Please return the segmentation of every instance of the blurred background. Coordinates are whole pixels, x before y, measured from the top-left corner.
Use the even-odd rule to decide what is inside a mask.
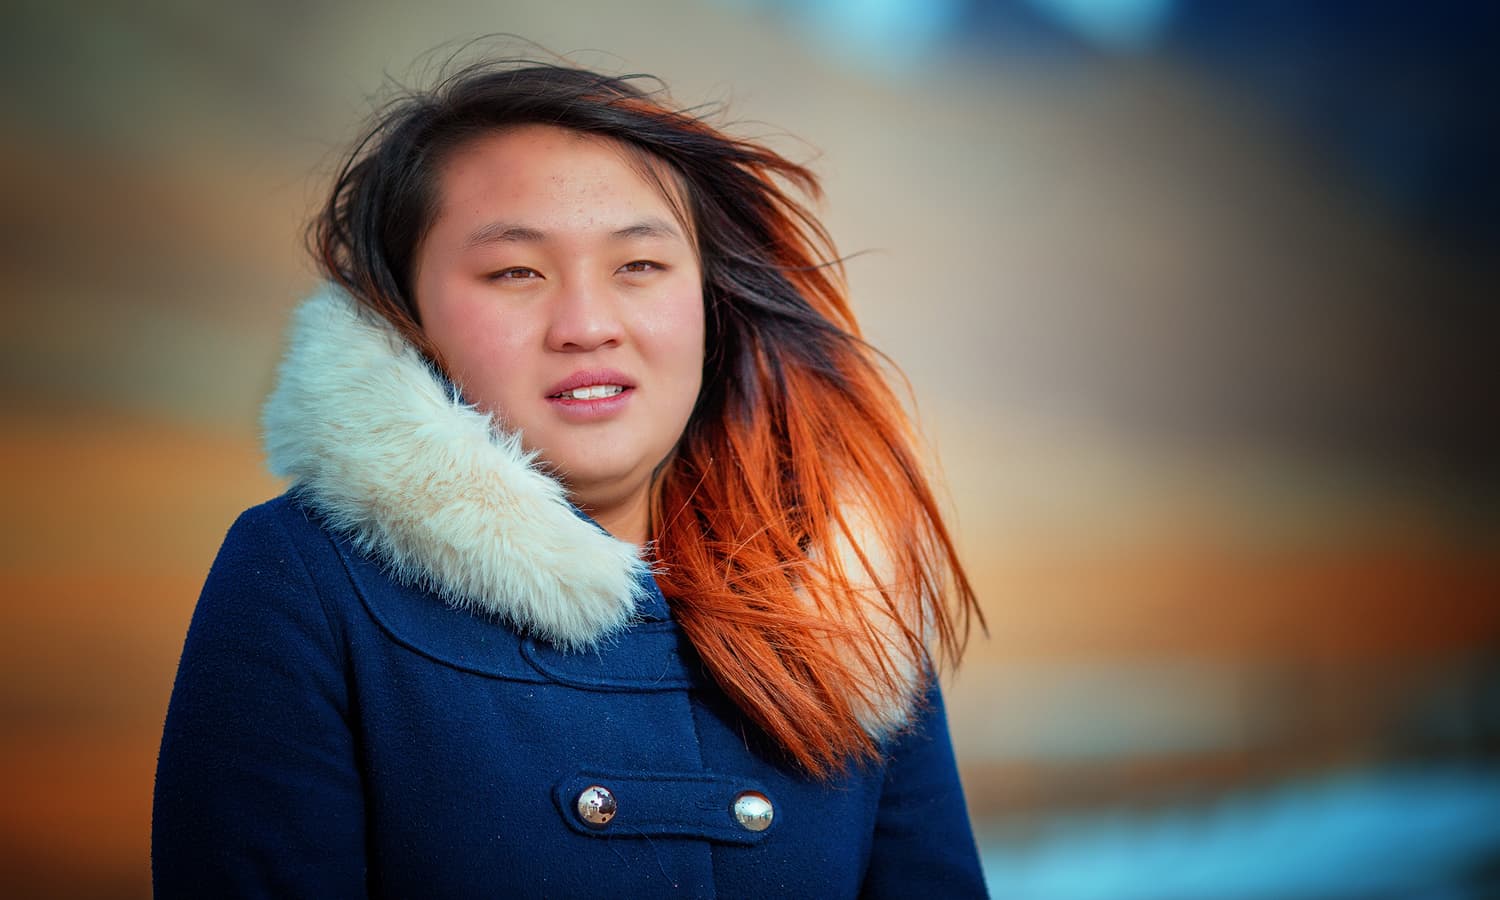
[[[731,131],[767,140],[824,177],[826,221],[849,261],[854,301],[872,341],[901,364],[947,482],[962,544],[990,623],[947,688],[955,739],[992,892],[1019,898],[1500,897],[1500,413],[1495,374],[1500,341],[1500,131],[1494,94],[1498,22],[1494,4],[1189,0],[723,0],[246,3],[147,0],[139,3],[8,3],[0,14],[0,297],[0,488],[0,890],[10,896],[149,897],[149,819],[156,746],[187,621],[218,542],[239,511],[282,490],[263,470],[256,423],[289,310],[315,283],[300,236],[346,143],[390,83],[422,83],[469,37],[511,31],[588,67],[660,75],[682,105],[727,101]],[[535,54],[513,40],[480,45]]]

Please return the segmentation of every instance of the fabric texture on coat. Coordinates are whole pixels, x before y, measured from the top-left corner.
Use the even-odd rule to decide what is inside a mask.
[[[709,678],[635,550],[582,517],[514,439],[498,433],[382,323],[366,319],[332,291],[298,310],[290,352],[265,417],[273,465],[296,480],[288,494],[249,510],[230,529],[193,614],[166,721],[156,780],[152,856],[156,896],[565,896],[585,892],[627,896],[983,896],[984,890],[939,694],[934,686],[883,742],[883,760],[827,784],[800,774]],[[749,791],[766,796],[775,811],[768,829],[753,832],[735,819],[735,801]],[[579,815],[578,794],[598,785],[618,802],[615,817],[600,827]]]

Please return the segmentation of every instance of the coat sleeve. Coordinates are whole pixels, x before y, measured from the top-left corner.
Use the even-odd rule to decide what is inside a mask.
[[[869,866],[860,896],[868,898],[901,898],[919,896],[951,898],[980,898],[988,896],[960,782],[940,690],[934,682],[919,720],[891,749],[878,810]]]
[[[363,803],[342,650],[319,590],[280,516],[297,514],[296,508],[274,501],[243,514],[230,531],[211,570],[191,620],[168,709],[156,775],[152,829],[153,884],[156,897],[362,897],[366,895]]]

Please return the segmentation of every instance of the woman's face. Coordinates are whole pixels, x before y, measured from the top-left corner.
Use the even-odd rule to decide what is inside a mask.
[[[683,433],[700,388],[705,330],[700,268],[696,253],[660,190],[641,175],[618,143],[551,126],[528,125],[478,137],[455,150],[440,170],[438,213],[416,256],[413,283],[423,331],[441,353],[468,400],[495,416],[558,471],[576,502],[618,537],[644,541],[651,475]]]

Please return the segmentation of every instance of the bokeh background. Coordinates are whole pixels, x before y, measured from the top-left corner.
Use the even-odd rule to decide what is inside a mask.
[[[150,799],[157,741],[188,616],[217,545],[238,511],[281,491],[263,469],[256,424],[289,310],[314,285],[300,233],[347,141],[390,83],[421,83],[470,37],[510,31],[587,66],[660,75],[680,103],[728,102],[727,123],[815,166],[868,336],[905,368],[923,427],[945,472],[961,540],[990,624],[948,686],[953,731],[993,893],[1013,897],[1500,897],[1500,403],[1496,396],[1500,214],[1493,4],[1188,0],[712,0],[248,3],[8,3],[0,14],[0,297],[0,599],[0,892],[10,896],[148,897]],[[511,40],[478,47],[539,54]]]

